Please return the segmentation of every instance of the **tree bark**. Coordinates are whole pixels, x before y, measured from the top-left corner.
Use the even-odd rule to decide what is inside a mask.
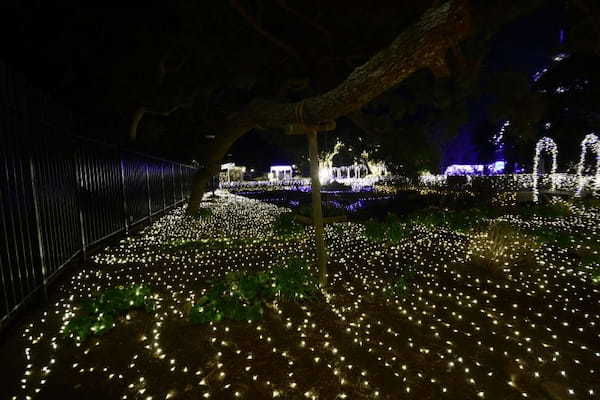
[[[129,133],[129,137],[130,141],[135,141],[137,137],[138,126],[146,111],[144,107],[140,105],[134,112],[131,123]]]
[[[428,68],[439,70],[448,49],[456,45],[469,32],[470,24],[467,0],[452,0],[427,10],[418,21],[399,34],[390,46],[380,51],[367,62],[353,71],[341,84],[328,92],[293,103],[272,103],[256,100],[239,112],[230,116],[223,124],[212,149],[205,169],[194,177],[194,202],[190,201],[188,211],[194,213],[199,205],[207,182],[213,172],[232,144],[240,137],[255,127],[290,130],[295,125],[319,126],[326,121],[334,121],[339,117],[347,115],[360,108],[419,69]]]
[[[321,198],[321,188],[319,176],[319,161],[317,135],[317,131],[311,131],[306,134],[308,141],[310,164],[311,186],[312,208],[312,216],[315,233],[315,243],[317,258],[317,262],[319,273],[319,279],[321,287],[325,288],[327,284],[327,252],[325,243],[325,239],[323,217]]]

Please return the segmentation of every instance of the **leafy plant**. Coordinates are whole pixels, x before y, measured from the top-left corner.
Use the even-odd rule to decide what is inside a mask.
[[[212,216],[213,210],[210,208],[202,207],[198,209],[198,211],[193,215],[197,218],[207,218],[211,216]]]
[[[387,297],[399,297],[404,295],[408,290],[416,274],[412,270],[401,275],[389,286],[383,289],[384,295]]]
[[[568,216],[572,214],[571,208],[569,206],[566,202],[561,202],[556,201],[543,204],[538,204],[522,205],[517,209],[517,213],[522,217],[528,219],[535,217],[540,217],[553,218],[564,217]]]
[[[575,204],[590,208],[600,208],[600,200],[599,198],[589,197],[584,197],[582,198],[577,198],[573,201]]]
[[[346,228],[344,224],[341,223],[331,224],[333,231],[337,234],[342,234],[344,233]]]
[[[263,314],[266,304],[278,298],[293,301],[313,298],[318,291],[318,283],[308,269],[306,261],[299,259],[292,259],[282,266],[276,268],[268,273],[263,271],[255,273],[244,271],[232,272],[227,274],[224,279],[214,283],[204,296],[192,307],[189,317],[192,323],[201,324],[211,322],[216,322],[226,319],[241,321],[254,321],[260,319]]]
[[[321,188],[324,191],[351,191],[352,187],[351,186],[334,180],[335,181],[322,185]]]
[[[285,300],[292,301],[300,299],[309,299],[314,298],[319,291],[319,285],[315,276],[310,272],[306,261],[299,258],[295,258],[288,261],[286,265],[273,269],[271,273],[273,283],[274,295]]]
[[[409,231],[406,225],[402,223],[398,217],[394,214],[389,213],[386,219],[387,231],[389,240],[393,242],[397,242],[403,239],[408,235]]]
[[[341,216],[346,215],[346,210],[341,207],[337,207],[325,204],[322,204],[323,217],[330,217]],[[298,208],[296,211],[298,214],[307,217],[312,218],[312,206],[307,204]]]
[[[380,241],[389,240],[393,242],[398,242],[407,236],[409,232],[407,228],[406,224],[402,223],[396,215],[389,213],[383,223],[372,219],[365,222],[364,226],[365,228],[364,234],[369,240],[376,241]]]
[[[387,233],[387,228],[386,224],[372,219],[364,222],[365,231],[364,229],[364,234],[369,240],[376,241],[382,241],[386,239]]]
[[[291,212],[287,212],[278,215],[275,220],[273,226],[273,230],[276,235],[292,235],[297,234],[303,231],[303,226],[296,222],[294,214]]]
[[[272,289],[269,283],[269,275],[263,272],[255,273],[241,271],[228,273],[223,280],[216,282],[198,302],[193,306],[189,316],[192,323],[207,323],[212,321],[217,322],[223,319],[230,319],[240,321],[259,319],[263,313],[263,305],[272,295]]]
[[[592,282],[596,285],[600,285],[600,268],[598,269],[596,269],[592,274]]]
[[[126,287],[117,287],[105,290],[93,298],[82,302],[82,314],[70,320],[62,333],[66,336],[74,335],[78,340],[83,341],[91,334],[96,335],[101,335],[115,326],[115,321],[117,317],[132,309],[144,309],[149,312],[153,311],[155,307],[155,303],[151,298],[151,288],[142,285]]]
[[[472,232],[468,250],[468,256],[472,261],[493,271],[497,271],[501,268],[518,265],[535,265],[534,251],[541,245],[536,240],[512,227],[510,224],[502,222],[496,222],[482,230]]]
[[[430,209],[415,213],[408,217],[408,222],[414,224],[419,224],[434,227],[440,227],[459,232],[465,232],[477,226],[482,222],[484,218],[488,218],[493,213],[487,208],[473,208],[465,210],[450,210]]]
[[[533,233],[541,242],[551,244],[555,244],[560,247],[565,248],[569,247],[572,243],[572,236],[564,232],[555,231],[550,229],[545,228],[541,228],[533,232]]]

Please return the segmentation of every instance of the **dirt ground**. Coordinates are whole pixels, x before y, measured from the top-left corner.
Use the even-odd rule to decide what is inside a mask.
[[[373,242],[364,237],[364,226],[352,222],[327,226],[330,285],[318,300],[272,303],[261,321],[251,323],[226,321],[194,326],[187,317],[191,307],[214,280],[233,270],[268,270],[294,256],[312,260],[311,228],[291,239],[274,237],[271,226],[276,215],[286,210],[276,206],[234,196],[223,196],[220,200],[204,205],[213,209],[211,216],[192,220],[178,208],[140,233],[108,248],[70,276],[51,293],[51,303],[32,310],[4,335],[0,347],[1,398],[85,399],[273,399],[600,399],[600,288],[590,280],[596,264],[585,264],[567,249],[545,244],[535,249],[529,266],[517,261],[493,272],[470,260],[474,239],[468,235],[424,226],[414,228],[409,237],[397,243]],[[115,327],[102,336],[92,336],[80,344],[62,335],[60,328],[78,313],[79,302],[110,286],[144,284],[152,288],[158,307],[156,312],[132,311],[120,318]],[[569,230],[587,230],[591,240],[599,241],[600,214],[584,209],[569,217],[541,219],[525,222],[513,217],[505,219],[512,224],[539,224]],[[410,271],[415,271],[404,292],[388,295],[391,286]],[[177,247],[174,241],[206,239],[206,245]]]

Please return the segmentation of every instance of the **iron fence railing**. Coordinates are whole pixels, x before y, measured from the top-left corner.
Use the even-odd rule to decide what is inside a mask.
[[[116,146],[107,145],[75,136],[79,129],[72,114],[67,110],[56,106],[50,99],[28,85],[24,78],[0,62],[0,330],[32,297],[45,293],[49,283],[74,258],[85,254],[89,248],[112,236],[126,232],[134,225],[184,201],[190,192],[193,167],[140,154],[123,151]]]

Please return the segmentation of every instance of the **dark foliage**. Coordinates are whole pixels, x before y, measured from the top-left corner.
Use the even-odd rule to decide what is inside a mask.
[[[193,306],[189,316],[191,323],[201,324],[211,322],[216,322],[226,319],[238,321],[254,321],[261,318],[268,303],[275,300],[294,301],[312,299],[316,296],[319,290],[317,281],[309,270],[306,261],[301,259],[291,259],[284,265],[275,268],[268,272],[263,271],[254,273],[246,271],[241,271],[228,273],[224,279],[215,283],[199,301]]]
[[[394,214],[389,213],[383,222],[378,221],[371,219],[364,223],[365,229],[364,234],[369,240],[376,241],[386,241],[397,242],[408,236],[410,232],[409,226],[403,222]]]
[[[297,222],[296,222],[294,213],[290,212],[286,212],[278,215],[274,222],[273,227],[273,231],[276,235],[287,236],[298,234],[304,230],[303,226]]]
[[[155,307],[155,303],[151,298],[151,290],[148,286],[138,285],[140,286],[122,287],[117,287],[106,290],[100,293],[92,299],[82,301],[81,313],[69,321],[63,332],[64,335],[73,337],[81,341],[85,340],[90,335],[101,335],[114,327],[119,316],[130,310],[137,309],[143,309],[149,312],[153,311]]]

